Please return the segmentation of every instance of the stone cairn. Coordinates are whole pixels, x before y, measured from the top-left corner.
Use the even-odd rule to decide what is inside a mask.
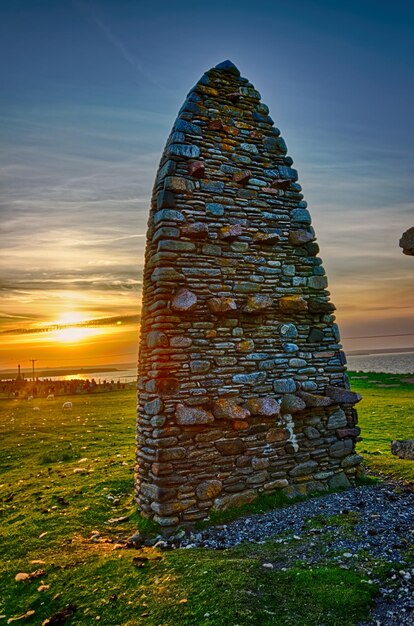
[[[327,284],[309,214],[286,145],[255,88],[229,60],[205,73],[189,94],[180,111],[161,158],[152,197],[145,261],[138,387],[137,498],[142,515],[153,519],[168,531],[179,525],[188,525],[207,517],[211,508],[220,510],[250,502],[259,494],[283,490],[288,496],[349,485],[355,480],[361,458],[354,451],[359,432],[354,405],[361,397],[349,390],[345,364]]]

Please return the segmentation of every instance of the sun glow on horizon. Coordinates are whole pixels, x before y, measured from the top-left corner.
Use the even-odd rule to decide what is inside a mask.
[[[61,343],[76,343],[90,337],[102,334],[102,329],[82,327],[68,327],[52,331],[51,338],[55,341]]]

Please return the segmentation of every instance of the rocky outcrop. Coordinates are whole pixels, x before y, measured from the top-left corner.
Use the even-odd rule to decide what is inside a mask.
[[[402,459],[414,460],[414,439],[409,440],[396,440],[391,443],[391,450],[392,454]]]
[[[399,246],[403,249],[403,254],[414,256],[414,227],[413,227],[404,232],[399,242]]]
[[[255,87],[228,60],[206,73],[190,92],[179,113],[164,150],[154,185],[148,228],[144,276],[143,305],[139,361],[137,459],[137,497],[142,515],[152,518],[166,529],[204,519],[212,508],[221,509],[251,501],[259,493],[282,489],[291,494],[327,488],[338,475],[343,485],[353,481],[360,458],[353,447],[359,435],[353,405],[361,398],[350,390],[326,277],[307,206],[286,144]]]

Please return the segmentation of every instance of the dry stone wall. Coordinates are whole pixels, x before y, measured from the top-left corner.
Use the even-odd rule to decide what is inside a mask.
[[[229,60],[208,71],[192,89],[180,111],[163,152],[152,196],[145,262],[142,320],[139,360],[137,454],[137,497],[141,513],[168,529],[205,518],[211,508],[223,509],[249,502],[260,493],[283,489],[288,494],[301,494],[330,487],[347,486],[354,480],[360,460],[354,449],[359,432],[354,404],[361,398],[349,389],[338,331],[310,215],[284,141],[254,87]]]

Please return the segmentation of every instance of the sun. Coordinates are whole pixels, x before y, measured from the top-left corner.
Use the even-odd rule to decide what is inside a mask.
[[[62,315],[55,323],[58,328],[52,332],[52,337],[55,342],[60,343],[72,343],[74,344],[102,333],[102,329],[94,328],[79,325],[87,322],[80,313],[73,311]]]
[[[100,329],[93,328],[77,327],[68,327],[53,331],[53,337],[54,341],[62,343],[78,343],[78,342],[96,335],[101,333]]]

